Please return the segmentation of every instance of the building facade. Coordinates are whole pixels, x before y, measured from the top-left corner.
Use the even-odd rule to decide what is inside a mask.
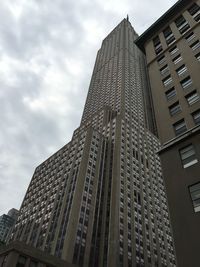
[[[18,213],[19,211],[15,209],[10,209],[12,210],[9,210],[8,214],[4,214],[0,216],[0,242],[6,242],[9,237],[9,235],[11,232],[12,228],[14,225],[17,219]]]
[[[145,52],[149,77],[150,78],[152,101],[154,108],[158,132],[158,136],[161,141],[162,146],[160,153],[168,198],[176,252],[178,266],[185,267],[191,266],[196,267],[200,266],[199,244],[200,230],[199,232],[200,216],[200,124],[200,34],[200,0],[192,1],[180,0],[146,31],[140,36],[136,42],[139,47]]]
[[[98,52],[80,127],[75,130],[71,141],[36,168],[22,204],[19,216],[9,242],[19,240],[57,257],[79,266],[91,267],[142,266],[176,266],[176,262],[167,203],[160,161],[157,152],[160,148],[160,142],[154,134],[156,129],[150,97],[144,56],[134,43],[138,36],[128,20],[124,19],[103,41],[101,48]]]
[[[16,241],[6,246],[0,246],[0,266],[3,267],[78,267],[76,266],[58,258],[48,254],[43,251],[40,250],[28,245],[21,242]]]

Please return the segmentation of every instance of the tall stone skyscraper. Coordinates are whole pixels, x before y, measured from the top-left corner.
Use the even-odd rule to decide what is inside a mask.
[[[36,168],[21,207],[19,217],[10,240],[19,240],[79,266],[91,267],[142,266],[176,266],[168,209],[160,162],[157,152],[161,146],[155,135],[156,131],[146,75],[144,56],[134,43],[137,36],[129,21],[124,19],[104,40],[98,53],[81,122],[80,127],[75,130],[71,141]]]

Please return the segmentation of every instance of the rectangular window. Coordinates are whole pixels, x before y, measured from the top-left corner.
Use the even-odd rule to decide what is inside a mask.
[[[163,49],[159,38],[157,35],[153,40],[155,50],[156,54],[157,54],[161,53]]]
[[[188,13],[189,12],[192,17],[193,15],[194,20],[198,22],[200,19],[200,8],[198,4],[196,3],[195,3],[188,9]]]
[[[199,62],[200,60],[200,51],[199,53],[195,55],[196,58]]]
[[[173,125],[175,133],[176,136],[181,134],[185,132],[186,131],[187,131],[186,123],[185,122],[183,118],[182,120],[181,120],[177,122]]]
[[[175,46],[169,50],[170,54],[173,55],[180,50],[177,48],[179,47]]]
[[[189,186],[189,190],[193,205],[193,206],[195,213],[200,211],[200,182],[198,183],[197,183],[193,185]]]
[[[178,76],[180,76],[184,74],[187,70],[187,67],[184,65],[180,66],[176,71]]]
[[[185,33],[190,27],[190,26],[186,20],[181,14],[175,21],[175,23],[178,29],[181,34]]]
[[[198,110],[193,113],[192,114],[193,119],[195,124],[198,125],[200,125],[200,110]]]
[[[165,93],[166,95],[166,97],[168,101],[172,99],[176,96],[176,91],[174,87],[170,89]]]
[[[169,72],[169,68],[168,65],[166,65],[160,69],[161,76],[162,75],[164,75]]]
[[[163,83],[166,88],[169,84],[173,83],[172,82],[172,77],[170,75],[168,76],[164,79],[163,78]]]
[[[198,101],[199,101],[200,97],[196,90],[193,91],[189,94],[186,96],[185,97],[189,105],[192,105]]]
[[[171,116],[177,115],[176,114],[181,112],[181,107],[179,103],[180,102],[177,102],[175,103],[169,107],[169,111]]]
[[[176,64],[177,64],[183,59],[181,55],[180,54],[174,58],[173,59],[173,63]]]
[[[190,167],[191,166],[197,163],[198,161],[195,153],[194,146],[191,144],[179,150],[180,155],[183,167],[184,168]]]
[[[175,40],[175,38],[170,27],[168,26],[163,32],[164,36],[166,40],[166,42],[168,45],[172,44]]]
[[[186,42],[189,42],[195,38],[195,36],[193,32],[191,32],[186,36],[185,35],[185,39],[188,41]]]
[[[159,65],[163,64],[166,60],[165,56],[164,55],[162,56],[158,59],[158,63]]]
[[[185,89],[189,87],[192,83],[191,77],[189,76],[187,77],[180,82],[183,89]]]
[[[196,41],[191,45],[190,46],[193,51],[199,48],[200,47],[200,43],[198,39],[197,41]]]

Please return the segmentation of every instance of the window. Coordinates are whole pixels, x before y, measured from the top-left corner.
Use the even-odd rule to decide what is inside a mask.
[[[190,46],[193,51],[199,48],[200,47],[200,43],[198,39],[197,41],[196,41],[191,45]]]
[[[193,119],[195,124],[198,125],[200,124],[200,110],[195,111],[193,114],[192,112]]]
[[[163,32],[164,36],[166,40],[166,42],[168,45],[172,44],[175,40],[175,38],[170,27],[168,26]]]
[[[156,36],[153,40],[155,50],[156,54],[162,53],[160,52],[163,50],[160,40],[158,36]]]
[[[192,81],[189,75],[188,77],[187,77],[180,82],[183,89],[185,89],[189,87],[192,83]]]
[[[195,36],[193,32],[191,32],[184,38],[188,41],[186,42],[189,42],[195,38]]]
[[[187,131],[186,123],[185,122],[183,118],[182,120],[181,120],[177,122],[173,125],[175,133],[176,136],[181,134],[185,132],[186,131]]]
[[[166,65],[160,69],[161,74],[163,75],[169,72],[169,68],[168,65]]]
[[[166,97],[168,101],[172,99],[176,96],[176,91],[174,87],[170,89],[165,93],[166,95]]]
[[[176,70],[178,76],[180,76],[184,74],[187,70],[187,67],[184,65],[183,65]]]
[[[191,144],[179,150],[180,155],[183,167],[184,168],[190,167],[191,166],[197,163],[198,161],[196,157],[195,150],[194,151],[194,146]]]
[[[199,101],[200,96],[199,95],[195,89],[194,91],[187,95],[186,98],[187,101],[189,105],[192,105],[198,101]]]
[[[173,55],[180,50],[177,48],[179,47],[175,46],[169,50],[170,54]]]
[[[183,16],[181,14],[175,21],[175,23],[178,29],[181,34],[185,33],[190,27],[190,26]]]
[[[189,190],[193,205],[195,213],[200,211],[200,182],[198,183],[197,183],[193,185],[189,186]]]
[[[195,55],[196,58],[199,62],[200,60],[200,51],[199,53]]]
[[[163,78],[163,83],[166,88],[171,82],[172,84],[172,77],[170,75],[168,76],[164,79]]]
[[[188,12],[189,12],[192,17],[193,15],[194,20],[198,22],[200,19],[200,8],[198,4],[194,3],[188,10]]]
[[[171,116],[177,115],[176,114],[181,112],[181,107],[179,103],[180,102],[177,102],[175,103],[169,107],[169,111]]]
[[[162,56],[158,59],[158,63],[159,65],[163,64],[166,60],[165,56],[164,55]]]
[[[173,59],[173,63],[176,64],[178,63],[183,59],[181,55],[180,54],[174,58]]]

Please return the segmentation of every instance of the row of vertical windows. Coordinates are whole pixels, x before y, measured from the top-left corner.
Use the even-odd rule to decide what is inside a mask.
[[[192,91],[192,92],[185,96],[185,98],[189,106],[193,105],[194,104],[199,101],[200,97],[198,92],[195,90]],[[169,107],[169,110],[172,117],[174,115],[181,111],[181,108],[179,102],[177,102],[175,103]],[[176,92],[174,86],[173,88],[167,91],[166,93],[166,97],[168,101],[170,100],[176,96]]]
[[[175,40],[175,38],[170,27],[168,26],[163,32],[164,36],[166,40],[167,45],[171,45]]]
[[[192,80],[190,76],[187,76],[187,77],[180,81],[180,83],[183,89],[185,89],[189,87],[192,83]],[[167,87],[173,82],[171,75],[169,75],[162,80],[164,86]],[[182,66],[178,69],[177,70],[177,74],[180,76],[187,71],[187,67],[184,65]]]
[[[155,52],[157,55],[161,53],[163,50],[162,45],[158,36],[156,36],[153,40]]]
[[[188,11],[190,14],[194,19],[194,20],[198,22],[200,19],[200,8],[198,4],[196,3],[194,3],[188,10]]]
[[[181,119],[181,120],[173,124],[173,126],[176,136],[177,136],[187,131],[187,128],[186,123],[184,119]],[[200,125],[200,109],[197,110],[191,114],[193,118],[195,125]]]
[[[180,149],[179,152],[183,168],[187,168],[194,165],[194,164],[198,163],[198,159],[196,154],[194,145],[192,144],[190,144]],[[200,212],[200,182],[197,183],[190,186],[189,187],[189,191],[195,213],[198,212]]]
[[[134,176],[133,180],[134,188],[137,188],[137,190],[134,190],[134,199],[133,203],[135,211],[134,216],[135,214],[135,231],[136,255],[136,260],[140,267],[144,257],[143,248],[144,247],[143,243],[145,239],[145,236],[143,236],[142,227],[141,202],[142,196],[139,190],[143,190],[144,198],[144,209],[147,209],[147,199],[150,200],[149,205],[150,211],[152,215],[148,216],[146,211],[145,219],[147,227],[146,234],[146,240],[149,240],[149,227],[148,223],[154,226],[154,221],[158,214],[153,212],[153,206],[155,205],[156,213],[162,210],[159,199],[156,204],[152,203],[150,194],[152,194],[152,189],[155,190],[155,195],[158,191],[158,186],[157,179],[158,177],[155,173],[155,177],[152,182],[153,186],[148,180],[148,187],[147,187],[145,178],[143,178],[142,188],[141,185],[141,180],[140,176]],[[127,195],[131,194],[128,191],[130,191],[130,181],[129,183],[130,178],[125,179],[124,174],[124,170],[126,166],[125,162],[122,156],[121,161],[121,177],[122,177],[120,185],[121,186],[120,191],[120,217],[119,215],[120,223],[120,235],[119,252],[121,260],[121,264],[123,264],[123,253],[124,255],[123,246],[123,234],[124,223],[123,219],[124,205],[123,199],[125,183],[127,186]],[[165,201],[164,188],[159,186],[160,191],[160,195],[164,198],[163,203],[167,203]],[[158,250],[157,247],[156,238],[156,234],[154,233],[153,245],[155,245],[155,253],[156,255]],[[122,139],[122,153],[125,148],[124,142],[125,143],[128,150],[128,142],[125,141],[129,139]],[[155,165],[155,158],[152,156],[151,164],[152,170],[156,171],[154,167]],[[151,257],[153,258],[153,255],[151,256],[151,252],[150,245],[153,243],[149,241],[149,260],[151,263]],[[129,205],[130,197],[128,196],[127,199],[128,209],[130,209]],[[127,221],[131,216],[131,212],[127,211],[127,216],[128,214]],[[168,225],[168,220],[165,213],[164,219]],[[165,254],[162,254],[162,259],[164,263]],[[127,158],[126,162],[128,167],[129,158]],[[149,145],[153,141],[148,139]],[[162,224],[160,232],[164,230]],[[122,130],[122,136],[126,136],[125,135]],[[145,196],[148,190],[148,197]],[[128,234],[128,239],[132,237]],[[149,151],[145,150],[146,153],[151,152]],[[132,155],[135,156],[135,151]],[[135,168],[138,167],[133,164]],[[153,145],[152,146],[152,152],[153,150]],[[123,131],[125,129],[122,127]],[[154,153],[151,154],[154,155]],[[144,173],[141,174],[144,175]],[[126,180],[126,182],[123,181]]]
[[[180,33],[183,34],[187,32],[190,28],[190,26],[188,22],[184,17],[185,16],[181,15],[174,21]],[[165,38],[166,42],[168,46],[174,43],[176,40],[170,26],[168,26],[163,30],[163,34]],[[199,4],[194,3],[188,10],[188,11],[190,14],[194,19],[194,20],[198,22],[200,19],[200,7],[197,5]],[[157,35],[153,40],[153,41],[155,52],[157,55],[161,53],[163,50],[161,42],[159,36]],[[192,35],[188,36],[188,41],[192,40],[193,37],[194,39],[194,34],[190,34]]]
[[[172,84],[173,80],[170,74],[169,73],[169,69],[168,65],[164,65],[160,70],[161,75],[165,75],[167,74],[169,75],[162,80],[164,87],[168,87]],[[175,134],[178,135],[186,131],[187,129],[184,119],[172,125],[174,126]],[[194,91],[187,95],[185,97],[189,106],[193,105],[195,103],[199,100],[199,95],[198,93],[195,89]],[[181,107],[178,101],[169,107],[169,109],[170,115],[173,116],[181,112]],[[190,76],[186,77],[180,81],[181,87],[185,90],[192,85],[192,80]],[[173,86],[172,88],[171,88],[165,92],[166,97],[168,101],[172,99],[177,95],[176,90]],[[187,72],[187,68],[185,64],[184,64],[177,68],[176,71],[177,75],[181,77],[183,75]],[[195,124],[199,124],[199,112],[198,110],[191,114],[193,118]],[[176,64],[183,60],[181,54],[176,55],[172,60],[174,64]],[[200,43],[198,39],[191,45],[190,46],[192,50],[196,50],[200,47]],[[179,50],[178,50],[177,46],[172,47],[169,51],[172,56],[176,54]],[[158,59],[158,64],[160,65],[164,63],[165,61],[165,54]],[[196,56],[197,59],[200,60],[200,54],[199,52]],[[188,36],[188,37],[191,41],[193,34],[193,33]]]
[[[184,15],[180,15],[175,21],[175,23],[178,29],[181,34],[185,33],[190,27],[190,26],[189,24],[183,16]]]
[[[157,61],[159,65],[162,65],[166,60],[165,55],[161,55],[163,56],[159,57]]]

